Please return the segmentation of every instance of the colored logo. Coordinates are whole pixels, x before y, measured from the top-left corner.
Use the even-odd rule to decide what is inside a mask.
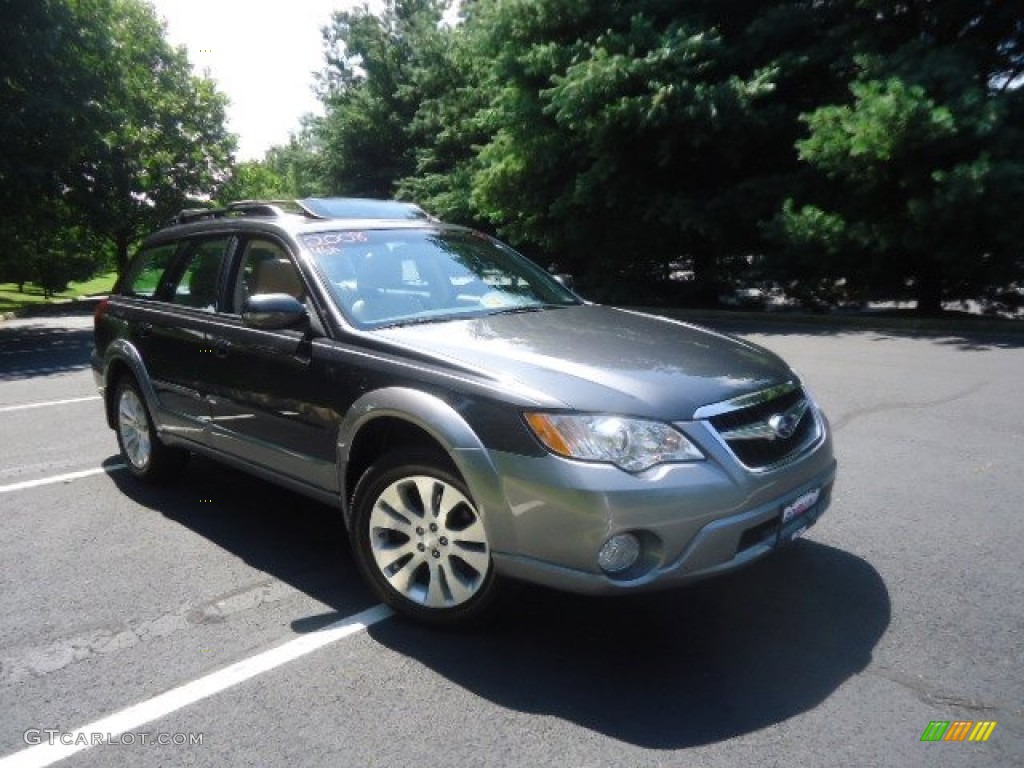
[[[936,742],[940,741],[955,742],[969,741],[974,742],[983,742],[988,740],[997,725],[997,721],[931,721],[923,732],[920,741],[925,742]]]

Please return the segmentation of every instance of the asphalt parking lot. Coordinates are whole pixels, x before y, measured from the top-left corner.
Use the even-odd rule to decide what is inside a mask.
[[[817,328],[731,327],[781,354],[805,377],[834,424],[840,471],[832,508],[804,540],[745,571],[679,591],[628,599],[587,599],[525,587],[502,616],[486,627],[460,631],[427,630],[386,616],[356,577],[345,534],[332,510],[198,458],[179,483],[159,490],[141,485],[121,470],[114,434],[106,428],[88,367],[92,316],[73,312],[0,324],[0,768],[47,765],[68,752],[58,765],[607,766],[963,766],[1024,766],[1024,605],[1022,583],[1024,468],[1024,336],[960,338]],[[920,738],[931,721],[997,722],[986,742],[925,742]],[[81,739],[121,731],[111,743],[82,748]]]

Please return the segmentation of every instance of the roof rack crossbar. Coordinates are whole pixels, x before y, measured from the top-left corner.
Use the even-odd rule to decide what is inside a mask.
[[[344,219],[411,219],[436,220],[417,205],[400,201],[353,198],[306,198],[302,199],[238,200],[219,207],[182,209],[168,224],[175,225],[226,217],[247,216],[259,216],[276,217],[288,214],[297,214],[313,220]]]
[[[309,212],[293,200],[241,200],[231,202],[223,206],[206,208],[188,208],[182,210],[170,220],[169,225],[179,225],[204,220],[238,216],[282,216],[285,212],[284,208],[290,208],[292,212],[298,212],[310,217]]]

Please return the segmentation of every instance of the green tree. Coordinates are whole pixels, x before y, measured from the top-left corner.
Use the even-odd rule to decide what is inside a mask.
[[[115,247],[119,269],[125,265],[130,243],[180,209],[191,196],[206,197],[226,174],[234,141],[224,128],[225,99],[210,80],[193,76],[184,50],[170,47],[150,5],[139,0],[2,0],[4,24],[0,24],[0,55],[3,63],[0,92],[0,203],[26,241],[45,234],[58,239],[62,227],[83,225]],[[68,216],[52,217],[51,211],[67,209]]]
[[[106,85],[102,100],[102,113],[94,120],[94,141],[79,148],[67,183],[71,203],[81,211],[92,230],[113,243],[119,271],[126,265],[130,244],[145,232],[160,225],[194,198],[208,196],[227,175],[235,142],[225,127],[226,100],[211,80],[193,75],[184,48],[171,48],[151,7],[140,0],[88,0],[96,14],[102,13],[101,26],[113,42],[111,54],[96,63]]]
[[[66,0],[0,0],[0,185],[0,202],[6,218],[18,219],[59,196],[75,155],[93,139],[93,122],[100,112],[105,85],[95,63],[110,55],[112,45],[90,12],[89,3]]]
[[[307,115],[302,118],[299,130],[291,135],[287,144],[271,147],[265,155],[264,164],[281,179],[287,197],[298,198],[313,196],[325,196],[331,193],[324,166],[325,158],[320,130],[323,122],[322,118]]]
[[[1024,232],[1019,217],[1007,216],[1024,191],[1024,105],[1018,82],[1022,68],[1022,16],[1008,16],[1006,3],[954,3],[920,3],[893,10],[873,2],[871,27],[877,34],[861,33],[876,49],[861,54],[859,78],[850,85],[851,101],[819,107],[803,117],[810,134],[797,143],[800,156],[815,172],[801,196],[787,201],[780,219],[796,260],[796,267],[826,283],[842,280],[854,294],[868,298],[913,295],[922,314],[941,312],[943,300],[979,297],[989,287],[1008,283],[1021,275],[1020,243]]]
[[[764,248],[759,222],[772,216],[783,198],[786,178],[796,172],[797,115],[802,105],[815,104],[839,89],[847,48],[840,31],[848,2],[801,3],[709,2],[670,3],[651,0],[623,3],[479,0],[473,6],[486,28],[484,54],[495,63],[495,80],[504,84],[494,107],[487,110],[494,137],[482,148],[474,186],[475,203],[512,239],[537,242],[564,267],[590,275],[590,286],[636,291],[667,274],[671,261],[691,259],[705,299],[714,295],[722,266]]]
[[[365,5],[355,10],[335,13],[332,25],[325,30],[327,67],[320,83],[327,115],[321,126],[326,177],[331,189],[339,193],[377,197],[393,197],[397,181],[412,174],[415,168],[415,149],[407,131],[416,114],[419,101],[412,74],[430,38],[436,36],[447,0],[388,0],[382,13],[376,15]]]
[[[478,151],[491,137],[487,114],[499,90],[490,63],[479,49],[479,27],[470,20],[451,28],[440,28],[419,43],[417,60],[410,73],[411,82],[405,88],[416,93],[418,102],[414,117],[407,127],[406,133],[413,146],[415,165],[414,172],[398,181],[397,196],[415,201],[434,214],[446,220],[472,226],[481,226],[485,223],[473,201],[473,180],[479,168]]]
[[[220,201],[224,203],[243,200],[269,200],[290,198],[285,179],[277,173],[264,161],[245,161],[234,164],[228,179],[221,186],[218,193]]]
[[[589,291],[605,298],[649,298],[652,281],[663,281],[675,260],[691,260],[703,299],[713,298],[721,281],[765,255],[789,283],[844,284],[859,292],[896,293],[909,283],[932,296],[973,294],[1014,275],[1016,230],[997,221],[1019,193],[1022,54],[1020,0],[931,0],[894,4],[876,0],[688,0],[684,4],[667,0],[463,0],[461,26],[438,26],[443,2],[391,0],[379,16],[365,8],[337,15],[328,35],[328,65],[322,84],[327,115],[315,132],[319,143],[309,156],[330,189],[355,194],[411,197],[443,217],[474,225],[487,224],[534,256],[580,274]]]
[[[239,162],[233,166],[229,176],[219,187],[217,197],[223,203],[241,200],[289,200],[329,194],[323,170],[324,162],[319,133],[321,119],[309,114],[301,118],[300,129],[290,135],[288,144],[271,146],[266,152],[263,159]]]
[[[0,222],[0,237],[5,246],[0,256],[0,280],[17,282],[22,292],[26,282],[33,282],[42,288],[46,297],[64,291],[71,280],[85,281],[107,266],[104,247],[65,203],[59,199],[45,206],[26,212],[23,218],[16,220],[8,219]]]

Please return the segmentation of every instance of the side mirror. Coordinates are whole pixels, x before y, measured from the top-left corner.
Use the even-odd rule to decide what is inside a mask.
[[[243,323],[249,326],[267,330],[288,328],[296,325],[308,318],[306,307],[294,297],[288,294],[278,293],[270,294],[256,294],[248,299],[243,309],[242,316]]]
[[[553,275],[554,279],[564,287],[574,292],[574,279],[571,274],[563,273],[558,273]]]

